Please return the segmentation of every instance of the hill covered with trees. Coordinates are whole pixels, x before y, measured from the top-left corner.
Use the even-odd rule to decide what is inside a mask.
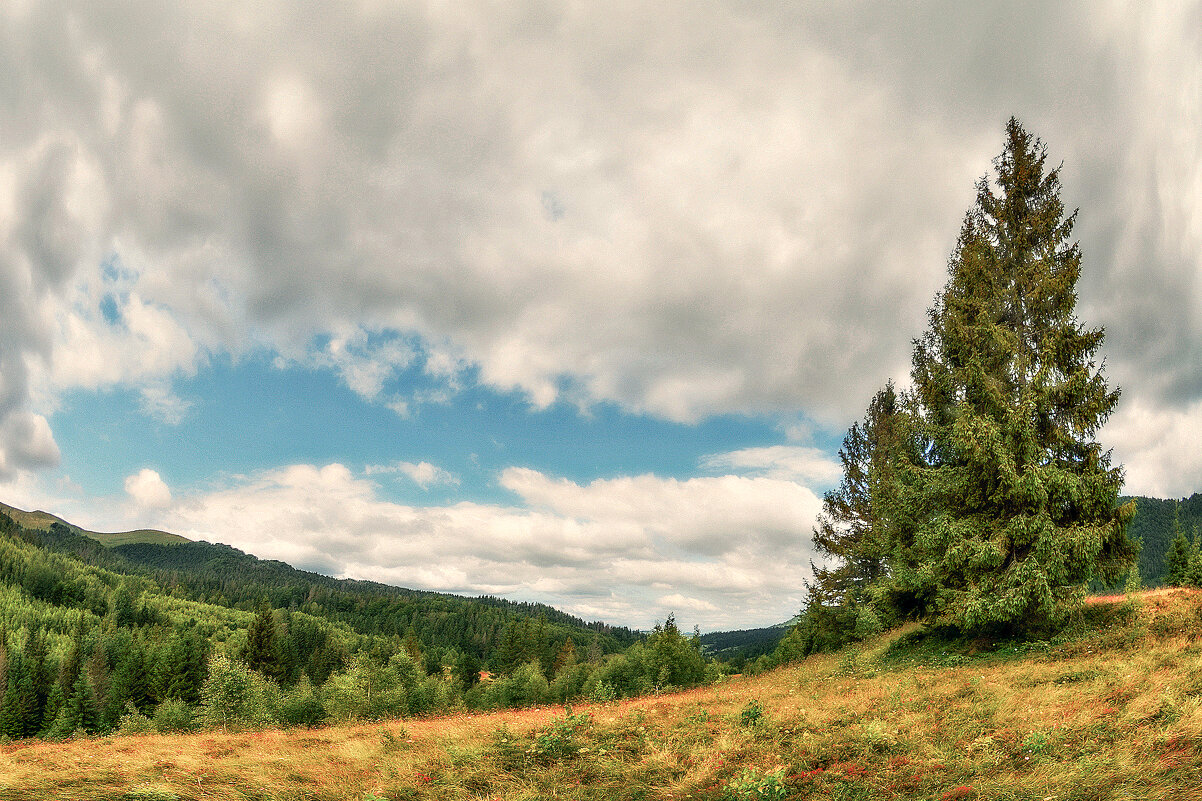
[[[714,676],[701,655],[699,642],[681,635],[671,617],[648,636],[623,628],[588,622],[543,605],[415,591],[369,582],[339,580],[256,558],[228,546],[186,541],[138,542],[108,547],[56,518],[43,529],[26,528],[0,512],[0,738],[51,737],[122,730],[184,730],[200,726],[298,725],[421,714],[459,708],[495,708],[587,697],[608,698],[638,694],[655,688],[692,686]]]

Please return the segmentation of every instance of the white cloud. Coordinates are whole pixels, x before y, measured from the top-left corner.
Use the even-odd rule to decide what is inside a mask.
[[[172,496],[169,488],[156,471],[144,468],[139,473],[126,477],[124,484],[125,492],[133,499],[138,506],[148,509],[164,509],[170,506],[172,501]]]
[[[24,412],[13,412],[5,419],[0,417],[0,480],[13,478],[17,472],[54,466],[59,463],[60,453],[47,420],[43,416]]]
[[[322,352],[309,357],[312,362],[324,366],[332,366],[351,390],[366,400],[377,401],[384,390],[385,382],[397,372],[405,369],[414,361],[415,355],[412,348],[402,340],[390,339],[380,342],[369,341],[369,332],[360,327],[350,333],[333,337]]]
[[[703,478],[682,482],[644,476],[579,485],[526,470],[506,470],[505,484],[528,500],[532,508],[466,503],[418,508],[381,500],[373,482],[336,463],[324,466],[295,465],[237,480],[225,489],[175,499],[145,523],[193,538],[225,542],[258,555],[337,575],[378,580],[409,587],[544,601],[583,616],[644,627],[676,610],[683,625],[711,628],[774,623],[792,616],[801,602],[802,579],[808,576],[809,534],[819,503],[812,493],[794,484],[761,478]]]
[[[1202,490],[1202,400],[1181,409],[1162,408],[1136,401],[1124,404],[1122,414],[1116,414],[1103,430],[1099,440],[1105,445],[1114,448],[1116,459],[1121,459],[1126,471],[1126,484],[1123,491],[1127,494],[1170,498],[1185,497]]]
[[[725,453],[713,454],[703,458],[702,467],[712,470],[732,470],[738,472],[747,472],[781,480],[794,481],[810,486],[831,487],[838,483],[842,474],[841,463],[822,450],[811,446],[779,445],[774,446],[747,448]]]
[[[364,471],[366,475],[393,473],[401,473],[424,489],[434,485],[457,485],[461,482],[457,476],[442,468],[425,461],[417,463],[399,461],[389,465],[375,465],[367,466]]]
[[[141,388],[141,409],[144,414],[172,426],[179,425],[192,407],[193,403],[179,397],[167,386],[160,384],[151,384]]]

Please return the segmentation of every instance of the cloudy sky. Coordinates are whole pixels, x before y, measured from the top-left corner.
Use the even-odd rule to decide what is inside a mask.
[[[811,552],[808,536],[823,493],[837,481],[841,435],[887,378],[903,379],[977,179],[988,171],[1012,114],[1044,140],[1061,174],[1085,258],[1078,312],[1083,323],[1106,326],[1107,373],[1124,397],[1101,439],[1127,467],[1127,492],[1173,497],[1202,490],[1202,4],[1197,2],[975,3],[545,3],[55,2],[0,2],[0,499],[102,530],[155,526],[326,572],[430,589],[545,601],[588,618],[644,627],[674,611],[682,624],[710,629],[773,624],[798,610]]]

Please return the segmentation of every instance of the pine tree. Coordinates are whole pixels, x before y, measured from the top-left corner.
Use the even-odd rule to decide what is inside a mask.
[[[278,674],[279,661],[276,649],[276,628],[273,610],[265,598],[259,602],[256,612],[256,616],[248,632],[248,638],[244,657],[246,665],[266,677],[274,677]]]
[[[94,734],[100,727],[100,721],[92,688],[85,674],[81,673],[77,678],[70,695],[51,728],[52,736],[65,737],[79,730]]]
[[[1046,148],[1011,118],[1004,152],[995,160],[997,193],[987,177],[978,182],[976,206],[967,214],[949,266],[949,279],[929,313],[929,331],[915,343],[912,378],[916,409],[905,419],[921,448],[899,467],[887,509],[888,574],[873,586],[876,603],[969,631],[1035,628],[1056,624],[1080,605],[1088,580],[1116,581],[1132,566],[1136,552],[1125,531],[1135,506],[1116,504],[1124,474],[1094,437],[1118,402],[1119,392],[1108,389],[1097,355],[1105,333],[1081,326],[1074,314],[1081,256],[1070,237],[1077,213],[1064,216],[1058,168],[1045,172]]]
[[[562,671],[574,667],[577,663],[574,643],[570,635],[559,650],[553,664],[551,674],[552,676],[556,676]]]
[[[873,633],[864,624],[870,617],[879,625],[872,610],[861,604],[866,587],[884,576],[886,570],[883,522],[880,517],[885,495],[890,491],[895,480],[894,464],[905,445],[903,440],[904,428],[898,421],[906,401],[889,382],[872,400],[862,422],[855,423],[848,432],[839,453],[843,468],[843,477],[838,487],[826,493],[813,537],[815,549],[829,560],[822,567],[811,564],[814,580],[807,583],[807,597],[801,625],[805,628],[805,640],[812,651],[836,649],[857,636],[857,627],[862,635]]]
[[[879,541],[880,525],[877,506],[873,500],[892,479],[888,451],[894,447],[897,430],[895,423],[900,400],[891,382],[874,396],[863,421],[855,423],[848,432],[839,454],[843,467],[843,478],[839,486],[824,496],[823,509],[813,534],[816,550],[837,562],[835,566],[815,571],[816,582],[813,589],[820,593],[827,604],[841,604],[849,592],[872,582],[884,573],[884,552]]]
[[[1197,526],[1194,526],[1193,535],[1189,548],[1189,554],[1186,567],[1184,571],[1181,586],[1186,586],[1198,588],[1202,587],[1202,542],[1200,542]]]
[[[30,633],[26,643],[25,654],[33,690],[33,706],[27,726],[28,734],[33,735],[40,731],[53,681],[48,645],[44,631],[37,629]]]
[[[1172,530],[1174,537],[1166,557],[1166,568],[1165,583],[1171,586],[1188,586],[1190,582],[1191,565],[1190,564],[1191,546],[1182,529],[1180,524],[1178,504],[1174,509],[1174,516]]]

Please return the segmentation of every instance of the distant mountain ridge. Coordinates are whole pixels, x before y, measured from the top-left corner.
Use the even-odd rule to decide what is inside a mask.
[[[110,548],[125,545],[142,543],[164,545],[183,543],[192,541],[183,536],[154,529],[142,529],[130,531],[109,533],[90,531],[70,523],[55,515],[41,510],[25,511],[0,502],[0,512],[11,518],[18,524],[27,529],[42,531],[49,531],[54,524],[62,525],[73,533],[91,538]]]

